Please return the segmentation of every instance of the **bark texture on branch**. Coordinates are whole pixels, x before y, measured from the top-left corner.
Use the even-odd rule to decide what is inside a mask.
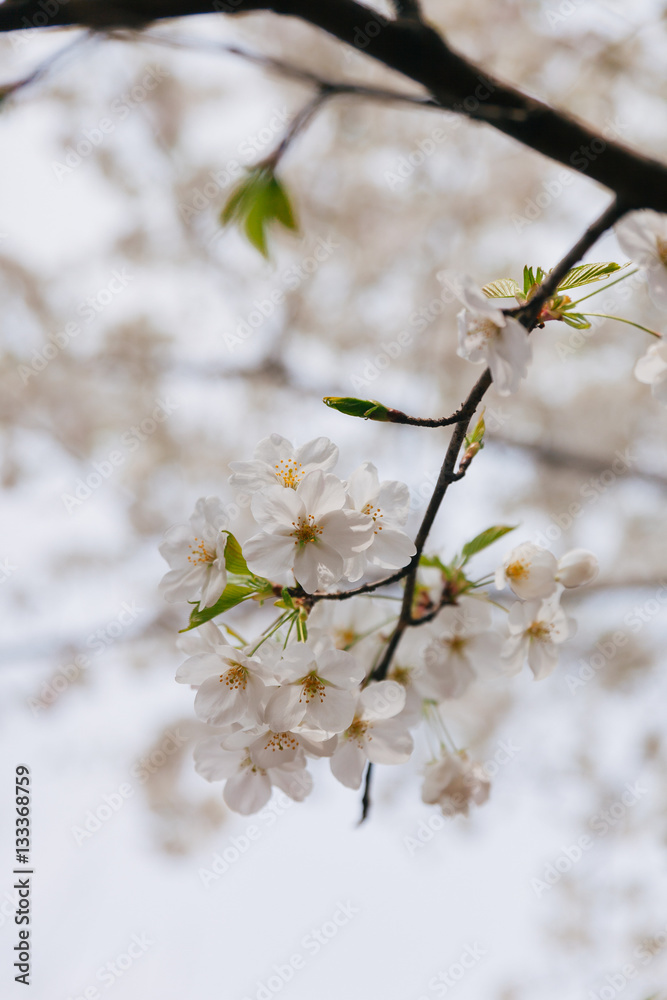
[[[389,20],[354,0],[137,0],[133,2],[92,0],[13,0],[0,6],[0,32],[47,26],[86,25],[98,28],[133,27],[160,19],[219,12],[231,14],[262,10],[301,18],[425,87],[439,104],[484,121],[536,151],[587,176],[615,192],[621,204],[628,209],[647,207],[667,213],[667,166],[600,135],[572,117],[558,111],[487,75],[478,67],[452,50],[434,29],[413,16]]]

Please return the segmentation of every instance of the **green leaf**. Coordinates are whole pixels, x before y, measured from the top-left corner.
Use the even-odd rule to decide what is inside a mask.
[[[421,555],[418,565],[431,568],[437,568],[443,572],[448,572],[448,567],[436,556]]]
[[[293,232],[298,228],[292,207],[286,190],[270,168],[266,166],[252,168],[233,190],[224,206],[220,216],[223,226],[235,222],[242,228],[249,241],[263,256],[268,257],[267,229],[274,221]]]
[[[306,642],[308,637],[307,620],[307,615],[302,614],[300,613],[296,619],[297,642]]]
[[[323,402],[330,407],[344,414],[379,421],[387,421],[389,416],[387,407],[375,400],[363,400],[352,397],[324,397]]]
[[[613,262],[606,263],[595,263],[580,265],[570,270],[558,286],[558,291],[577,287],[606,278],[616,271],[628,266],[630,264],[620,265]]]
[[[257,593],[258,588],[233,584],[228,584],[218,601],[210,607],[201,609],[199,605],[191,611],[189,626],[179,632],[185,632],[197,627],[237,605]]]
[[[485,410],[484,408],[472,432],[467,435],[465,439],[465,446],[469,447],[473,444],[479,444],[483,447],[483,440],[485,433],[485,420],[484,418]]]
[[[252,575],[243,556],[241,547],[238,541],[231,532],[223,532],[228,535],[225,550],[225,560],[226,568],[228,572],[238,576],[242,576],[251,577]]]
[[[577,329],[588,329],[591,327],[591,323],[587,320],[583,314],[565,311],[562,311],[560,319],[568,325]]]
[[[286,228],[293,231],[298,229],[291,203],[284,187],[274,175],[272,175],[268,191],[270,205],[273,213],[273,217]]]
[[[520,287],[514,279],[510,278],[503,278],[492,282],[482,287],[483,293],[489,298],[512,298],[521,293]]]
[[[488,528],[463,546],[462,553],[465,562],[467,562],[471,557],[484,549],[509,532],[515,530],[516,526],[499,525]]]

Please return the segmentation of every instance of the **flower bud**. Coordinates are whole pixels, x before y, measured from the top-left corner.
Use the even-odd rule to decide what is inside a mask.
[[[567,588],[576,588],[590,583],[597,577],[599,568],[597,558],[592,552],[582,549],[574,549],[562,557],[558,562],[557,581]]]

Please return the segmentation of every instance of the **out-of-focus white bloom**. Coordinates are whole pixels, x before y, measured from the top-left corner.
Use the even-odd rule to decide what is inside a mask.
[[[459,342],[458,355],[474,363],[485,363],[490,368],[496,390],[501,395],[508,395],[518,390],[521,379],[525,377],[532,357],[532,349],[526,329],[515,319],[506,315],[491,302],[469,276],[452,272],[443,272],[437,277],[452,287],[465,308],[457,315]]]
[[[263,719],[274,731],[292,730],[301,724],[308,729],[314,728],[333,734],[342,732],[353,720],[357,699],[358,688],[364,678],[364,667],[349,653],[334,648],[329,638],[311,630],[307,642],[290,644],[278,666],[281,677],[281,686],[270,695]]]
[[[650,347],[645,355],[637,361],[634,371],[635,377],[641,382],[650,385],[652,394],[661,404],[667,405],[667,341],[661,340]]]
[[[496,571],[495,584],[500,590],[507,582],[516,596],[524,600],[549,597],[557,589],[556,576],[558,565],[556,558],[552,553],[529,542],[525,542],[515,548],[509,553],[501,567]]]
[[[288,488],[295,489],[305,476],[310,472],[318,470],[326,472],[335,467],[338,457],[338,448],[326,437],[317,438],[295,449],[289,441],[277,434],[273,434],[259,442],[255,450],[255,458],[251,461],[230,463],[230,468],[234,471],[229,481],[232,486],[251,493],[268,486],[278,485]]]
[[[490,791],[490,782],[482,765],[469,760],[466,753],[462,751],[454,755],[445,750],[439,759],[432,761],[426,766],[424,783],[422,790],[422,799],[426,804],[439,804],[444,815],[450,816],[460,813],[468,816],[470,802],[480,805],[487,801]]]
[[[205,680],[216,672],[220,662],[219,658],[234,651],[225,638],[219,627],[210,621],[182,634],[177,641],[177,645],[182,652],[188,654],[188,658],[178,667],[175,678],[177,682],[197,687]]]
[[[227,578],[224,555],[227,537],[224,531],[229,525],[221,500],[215,497],[206,497],[198,500],[188,524],[175,525],[168,529],[159,550],[171,568],[160,581],[160,591],[168,602],[184,601],[199,602],[202,607],[210,607],[218,600],[226,586]]]
[[[275,579],[292,569],[299,584],[309,593],[330,586],[343,578],[346,561],[370,545],[373,539],[374,522],[367,516],[345,508],[346,496],[342,482],[332,475],[316,471],[305,476],[294,491],[274,486],[253,495],[251,507],[253,515],[263,530],[245,543],[243,549],[248,565],[253,571]]]
[[[564,555],[558,562],[556,581],[568,589],[583,586],[591,582],[597,577],[599,570],[597,558],[592,552],[582,549],[574,549]]]
[[[415,673],[414,682],[423,697],[438,701],[461,697],[478,675],[492,676],[499,673],[500,649],[500,636],[491,630],[491,608],[479,600],[462,598],[458,606],[447,607],[438,615],[434,628],[436,635],[424,650],[422,661]]]
[[[643,268],[646,272],[650,297],[658,308],[667,310],[667,215],[648,210],[642,210],[629,214],[615,226],[615,232],[621,248],[633,262]]]
[[[211,737],[201,741],[196,745],[194,753],[196,771],[209,781],[226,780],[222,796],[229,808],[246,816],[259,811],[270,799],[273,786],[277,786],[291,798],[301,802],[309,793],[312,787],[312,777],[306,769],[306,759],[303,752],[295,754],[291,760],[272,767],[261,767],[254,761],[249,748],[227,749],[219,737]]]
[[[374,523],[374,533],[371,546],[350,559],[346,565],[345,577],[352,582],[359,580],[363,575],[369,563],[386,568],[397,569],[406,565],[416,550],[413,542],[400,528],[407,520],[410,500],[408,487],[403,483],[396,481],[379,481],[376,467],[370,462],[365,462],[350,476],[346,484],[349,507],[372,518]]]
[[[398,764],[409,760],[413,747],[413,741],[404,721],[396,718],[405,705],[406,694],[402,686],[392,681],[381,681],[370,684],[360,693],[353,722],[338,738],[338,746],[330,762],[332,773],[345,786],[356,789],[360,787],[363,772],[367,761],[379,764]]]
[[[573,621],[567,617],[555,598],[543,601],[530,601],[523,604],[515,603],[510,610],[508,618],[509,636],[505,641],[502,652],[502,659],[508,674],[519,673],[527,659],[536,680],[546,677],[555,669],[558,659],[558,645],[574,634],[575,626]]]
[[[250,657],[228,645],[208,654],[204,653],[191,658],[191,670],[199,675],[208,670],[207,678],[200,682],[194,704],[196,714],[202,721],[217,725],[229,725],[235,722],[259,723],[263,714],[266,690],[265,682],[273,683],[273,673],[257,656]],[[182,667],[187,668],[189,660]]]
[[[331,757],[337,745],[337,736],[329,737],[327,733],[314,732],[275,731],[265,724],[249,730],[243,730],[225,737],[224,746],[229,749],[239,749],[248,748],[254,762],[262,768],[280,767],[293,761],[302,753],[312,757]]]
[[[372,595],[365,595],[358,599],[341,601],[333,600],[323,600],[314,605],[308,619],[308,630],[317,629],[326,633],[331,639],[336,648],[345,650],[353,649],[355,654],[363,663],[372,663],[388,637],[385,632],[394,625],[399,611],[392,608],[392,603],[381,599],[374,599]]]

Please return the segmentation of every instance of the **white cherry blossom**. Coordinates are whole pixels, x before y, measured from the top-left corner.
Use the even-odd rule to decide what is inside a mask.
[[[274,731],[268,725],[264,724],[252,728],[242,730],[225,737],[224,746],[229,749],[240,749],[247,748],[256,764],[263,768],[280,767],[294,760],[303,753],[312,757],[331,757],[337,745],[337,736],[330,737],[328,733],[284,731]]]
[[[556,581],[569,589],[583,586],[595,580],[599,571],[598,561],[594,553],[583,549],[573,549],[558,560]]]
[[[662,405],[667,405],[667,341],[661,340],[649,348],[646,354],[637,361],[634,371],[635,376],[640,382],[650,385],[652,394]]]
[[[168,529],[159,550],[171,568],[160,581],[160,592],[168,602],[186,601],[199,602],[202,607],[210,607],[218,600],[226,586],[225,548],[227,540],[225,530],[228,526],[228,520],[221,501],[215,497],[206,497],[198,500],[188,523],[175,525]]]
[[[338,738],[338,746],[330,762],[332,773],[345,786],[356,789],[360,787],[364,768],[367,761],[379,764],[394,764],[407,762],[412,752],[413,742],[405,721],[396,718],[404,707],[406,698],[405,689],[399,684],[389,680],[371,683],[360,693],[353,722]]]
[[[414,680],[416,687],[423,697],[438,701],[462,697],[477,676],[493,676],[499,674],[500,652],[500,637],[491,628],[492,617],[489,605],[478,600],[461,598],[458,606],[447,607],[438,615],[433,630],[435,634],[423,652],[422,661],[417,669]]]
[[[334,734],[343,731],[353,720],[357,700],[356,695],[365,673],[364,668],[351,654],[334,648],[328,637],[311,630],[307,642],[290,644],[278,666],[282,681],[281,686],[270,695],[264,715],[265,722],[274,730],[292,730],[301,725]]]
[[[272,767],[262,767],[255,762],[249,748],[227,749],[219,737],[209,737],[196,744],[194,753],[196,770],[208,781],[226,780],[222,796],[229,808],[243,815],[248,815],[259,811],[270,799],[273,785],[277,787],[294,800],[301,801],[308,795],[312,787],[312,777],[306,769],[306,759],[303,752],[295,754],[292,759]]]
[[[183,667],[190,665],[190,671],[200,676],[208,670],[207,678],[200,682],[194,704],[196,714],[202,721],[216,725],[227,725],[237,722],[250,721],[251,724],[259,722],[263,714],[267,683],[274,683],[272,671],[256,656],[249,657],[242,652],[228,645],[210,653],[201,653],[191,658]]]
[[[316,471],[305,476],[294,491],[274,486],[253,495],[251,507],[253,515],[263,531],[246,542],[243,549],[248,565],[253,571],[274,579],[282,577],[292,569],[296,579],[306,592],[313,593],[340,581],[344,575],[346,561],[369,546],[373,541],[374,521],[367,516],[345,508],[346,496],[342,482],[332,475]]]
[[[310,472],[318,470],[326,472],[335,467],[338,457],[338,448],[326,437],[316,438],[295,449],[290,441],[275,433],[260,441],[256,448],[254,461],[229,463],[233,473],[229,481],[232,486],[251,493],[268,486],[278,485],[288,488],[295,489],[305,476]]]
[[[216,673],[219,657],[225,655],[233,650],[218,626],[213,621],[209,621],[182,634],[177,641],[177,647],[189,657],[177,669],[175,678],[177,682],[197,687],[206,679]]]
[[[432,761],[426,766],[424,783],[422,790],[422,800],[428,804],[439,804],[444,815],[449,816],[459,813],[468,815],[471,802],[480,805],[487,801],[490,791],[490,781],[482,765],[470,760],[464,750],[454,755],[444,750],[440,758]]]
[[[567,617],[554,597],[544,601],[531,601],[524,603],[515,603],[510,610],[508,617],[509,636],[503,644],[502,659],[508,674],[518,673],[522,668],[526,660],[536,680],[546,677],[555,669],[558,661],[558,646],[574,634],[574,622]]]
[[[501,590],[507,583],[515,595],[524,600],[548,597],[557,590],[556,575],[559,568],[555,555],[531,542],[524,542],[512,550],[496,572],[495,585]]]
[[[521,380],[525,377],[532,357],[532,350],[527,331],[515,318],[506,315],[492,303],[469,276],[452,272],[442,272],[437,277],[454,289],[464,308],[457,316],[459,341],[458,356],[475,363],[484,363],[490,368],[496,390],[500,395],[505,396],[517,391]]]
[[[629,214],[615,226],[615,232],[621,248],[633,262],[645,270],[648,283],[649,295],[656,306],[661,309],[667,309],[667,215],[650,210],[641,210]]]
[[[346,488],[350,508],[371,517],[374,523],[374,533],[371,546],[350,559],[346,565],[345,577],[352,582],[361,579],[369,563],[391,569],[398,569],[406,565],[416,550],[413,542],[401,529],[408,516],[410,500],[408,486],[398,481],[380,481],[376,467],[370,462],[365,462],[347,479]]]

